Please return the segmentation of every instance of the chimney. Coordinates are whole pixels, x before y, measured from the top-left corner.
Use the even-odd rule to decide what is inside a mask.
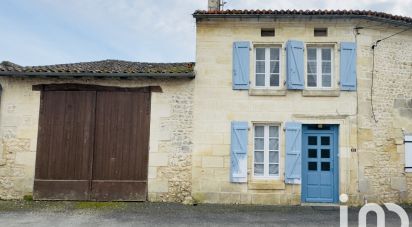
[[[208,10],[211,11],[219,11],[220,9],[220,0],[208,0]]]

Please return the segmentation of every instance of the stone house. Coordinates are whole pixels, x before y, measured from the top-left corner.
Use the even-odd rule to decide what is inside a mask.
[[[7,62],[0,64],[0,82],[2,86],[0,113],[0,129],[2,136],[0,175],[0,199],[12,199],[33,193],[35,199],[116,200],[141,200],[191,203],[268,204],[338,203],[340,193],[349,195],[349,204],[361,204],[365,202],[412,202],[412,135],[412,18],[367,11],[313,11],[221,10],[219,1],[209,0],[209,9],[196,11],[193,15],[196,21],[196,63],[182,63],[166,64],[107,61],[47,66],[23,67]]]
[[[197,201],[213,203],[270,204],[294,204],[318,202],[339,203],[339,195],[345,193],[349,195],[349,204],[363,204],[365,200],[372,202],[412,202],[412,176],[408,172],[412,156],[404,153],[412,151],[405,138],[412,130],[412,18],[367,11],[221,10],[218,1],[209,1],[209,10],[197,11],[193,15],[196,20],[196,74],[194,96],[194,112],[192,168],[192,196]]]

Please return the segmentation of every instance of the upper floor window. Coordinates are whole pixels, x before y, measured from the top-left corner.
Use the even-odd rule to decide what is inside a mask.
[[[274,88],[279,87],[280,81],[280,47],[259,47],[255,49],[256,68],[255,66],[255,87],[268,88]]]
[[[332,48],[328,47],[307,47],[307,88],[332,88]]]
[[[279,176],[279,126],[275,125],[266,125],[258,124],[254,126],[254,177],[261,178],[273,178]]]

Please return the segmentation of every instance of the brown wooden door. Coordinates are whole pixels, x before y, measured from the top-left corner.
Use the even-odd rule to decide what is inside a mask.
[[[148,155],[149,129],[149,112],[148,101],[150,98],[150,93],[136,92],[98,92],[97,95],[96,115],[95,144],[93,168],[92,191],[93,199],[98,200],[116,200],[141,201],[146,199],[147,189],[147,171]]]
[[[93,150],[94,142],[95,95],[95,91],[44,91],[41,95],[41,103],[39,120],[38,143],[36,158],[36,165],[34,187],[34,198],[38,199],[84,200],[89,199],[89,193],[91,170],[90,165],[91,155]]]
[[[148,150],[150,122],[150,92],[135,91],[131,92],[125,91],[42,91],[35,179],[34,186],[34,198],[40,200],[60,200],[139,201],[146,201],[147,189],[147,178]]]

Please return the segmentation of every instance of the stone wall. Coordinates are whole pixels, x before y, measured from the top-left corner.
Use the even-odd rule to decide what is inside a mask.
[[[412,202],[412,174],[404,172],[404,133],[412,133],[412,53],[412,32],[408,31],[379,42],[375,50],[375,62],[373,86],[373,107],[376,120],[373,118],[371,98],[372,74],[373,53],[371,47],[375,41],[399,32],[404,28],[395,28],[385,25],[379,28],[360,30],[357,36],[358,44],[358,80],[359,126],[358,130],[359,158],[359,192],[362,199],[377,203],[390,202]]]
[[[159,122],[151,121],[151,128],[158,128],[159,142],[157,149],[152,149],[152,144],[150,145],[149,170],[149,201],[178,202],[191,203],[191,180],[192,150],[193,144],[192,140],[193,128],[193,88],[190,83],[189,85],[182,84],[174,93],[170,93],[165,92],[152,101],[156,102],[161,98],[163,107],[157,112],[166,114],[161,114]]]
[[[111,86],[128,86],[126,87],[157,85],[162,87],[164,93],[152,93],[151,107],[150,146],[149,156],[148,195],[149,201],[191,202],[191,184],[192,142],[192,130],[193,86],[193,80],[183,79],[158,79],[154,80],[146,79],[123,80],[109,79],[94,80],[90,79],[80,79],[76,80],[70,79],[32,79],[6,78],[2,77],[0,81],[3,88],[0,114],[1,118],[0,127],[1,136],[0,157],[0,199],[17,199],[32,193],[34,176],[40,97],[40,92],[32,91],[32,84],[53,83],[72,83],[95,84]]]

